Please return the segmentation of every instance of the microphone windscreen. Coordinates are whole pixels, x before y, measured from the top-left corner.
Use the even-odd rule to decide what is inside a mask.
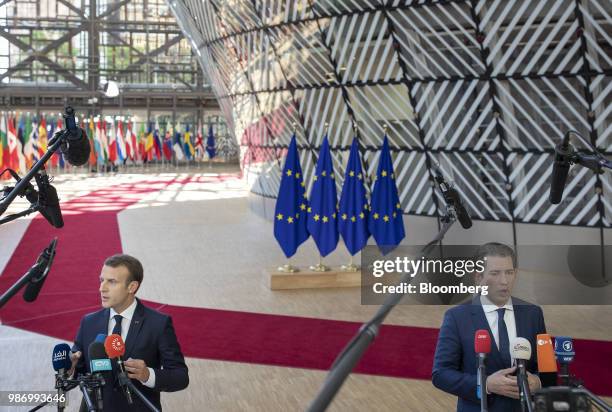
[[[536,339],[537,343],[537,349],[538,371],[541,372],[557,372],[557,366],[554,354],[554,348],[553,350],[552,340],[549,334],[538,334]]]
[[[569,172],[570,166],[569,162],[565,160],[565,157],[561,155],[557,155],[554,160],[550,188],[549,201],[553,204],[559,204],[561,201],[567,178]]]
[[[56,189],[50,184],[45,185],[41,186],[40,185],[39,190],[45,192],[39,194],[39,199],[41,196],[43,197],[44,207],[39,211],[51,225],[57,228],[62,228],[64,224],[58,197]]]
[[[100,342],[94,341],[89,345],[88,350],[88,354],[90,359],[97,359],[108,358],[108,356],[105,349],[104,344]]]
[[[112,334],[107,336],[104,342],[104,346],[107,356],[112,359],[117,358],[121,356],[125,353],[125,345],[123,340],[120,335],[116,334]]]
[[[75,166],[81,166],[88,162],[91,149],[89,140],[84,129],[78,127],[79,131],[70,133],[65,140],[65,147],[61,148],[64,155],[69,163]]]
[[[491,350],[491,340],[489,332],[486,330],[482,329],[476,331],[475,335],[475,339],[474,343],[475,353],[480,354],[489,354]]]
[[[56,345],[53,350],[52,355],[52,364],[55,371],[58,371],[62,369],[67,370],[71,368],[71,361],[69,355],[70,351],[70,347],[67,343],[62,343]]]
[[[518,337],[512,340],[511,347],[511,354],[512,358],[519,360],[529,360],[531,357],[531,352],[532,350],[530,342],[526,339],[521,337]]]
[[[575,354],[573,346],[573,342],[571,337],[559,336],[555,338],[554,351],[555,355],[558,361],[563,364],[572,362],[574,358]]]
[[[106,334],[98,334],[96,337],[95,341],[104,344],[104,342],[107,336]]]

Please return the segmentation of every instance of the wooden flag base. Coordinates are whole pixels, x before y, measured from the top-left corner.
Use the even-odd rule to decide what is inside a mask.
[[[327,271],[323,272],[302,268],[297,272],[284,272],[277,270],[264,270],[264,274],[269,280],[268,284],[271,290],[313,289],[320,288],[361,287],[361,271],[351,271],[343,270],[338,267],[332,267]]]

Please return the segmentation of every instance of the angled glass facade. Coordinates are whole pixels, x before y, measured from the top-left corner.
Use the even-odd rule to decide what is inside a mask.
[[[373,174],[385,127],[392,147],[402,206],[406,213],[434,217],[443,211],[442,200],[432,184],[432,163],[439,162],[455,181],[474,219],[598,227],[610,227],[612,212],[612,180],[609,175],[599,176],[584,168],[573,168],[561,205],[550,205],[548,198],[553,149],[567,130],[576,130],[608,156],[612,153],[612,81],[612,4],[602,0],[516,1],[494,0],[469,1],[281,0],[268,1],[168,0],[183,31],[190,40],[212,84],[230,128],[242,146],[242,165],[251,180],[253,193],[275,198],[278,189],[283,155],[295,128],[306,182],[310,186],[317,153],[328,122],[336,173],[342,175],[352,137],[358,137],[368,175]]]

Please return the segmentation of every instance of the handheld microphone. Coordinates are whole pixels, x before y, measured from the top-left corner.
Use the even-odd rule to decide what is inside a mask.
[[[27,302],[33,302],[37,297],[46,279],[52,265],[52,263],[56,253],[57,238],[54,238],[46,249],[40,254],[36,263],[29,269],[30,280],[23,294],[23,299]]]
[[[122,384],[127,401],[130,406],[133,402],[131,392],[128,386],[123,383],[127,378],[128,380],[125,370],[121,356],[123,356],[125,352],[125,345],[123,340],[120,335],[116,334],[112,334],[107,336],[104,342],[104,346],[106,353],[110,359],[116,359],[117,361],[120,372],[119,381]]]
[[[569,386],[570,382],[569,365],[574,359],[575,353],[573,346],[573,342],[571,337],[560,336],[555,338],[554,352],[558,362],[560,366],[560,371],[559,376],[562,386]]]
[[[474,348],[475,352],[478,356],[477,385],[477,396],[481,401],[481,412],[486,412],[488,409],[487,405],[486,386],[486,369],[485,364],[486,356],[491,352],[491,340],[489,331],[482,329],[476,331],[474,341]]]
[[[63,380],[65,379],[67,373],[71,367],[71,361],[69,356],[70,350],[70,346],[64,342],[55,346],[52,353],[52,362],[53,368],[56,372],[56,380],[55,387],[57,388],[58,398],[58,410],[63,410],[66,405],[66,399]]]
[[[517,366],[517,375],[521,405],[527,405],[528,412],[532,412],[531,398],[526,367],[526,362],[530,360],[532,350],[530,342],[526,339],[521,337],[516,337],[511,344],[511,356],[516,360]]]
[[[570,160],[573,153],[573,148],[569,142],[570,131],[564,135],[563,142],[555,147],[555,157],[553,163],[553,168],[550,187],[549,201],[553,204],[560,204],[571,164]]]
[[[108,379],[108,372],[112,370],[111,362],[106,353],[105,348],[103,343],[95,341],[88,346],[88,351],[90,362],[90,371],[99,382],[99,384],[94,388],[97,410],[102,411],[103,409],[102,385],[105,385],[106,381],[104,374]]]
[[[451,185],[447,183],[439,167],[435,163],[433,166],[434,174],[434,178],[442,194],[447,205],[455,210],[458,220],[464,229],[469,229],[472,225],[472,221],[470,216],[462,202],[458,191]]]
[[[38,197],[38,204],[40,208],[40,212],[51,225],[57,228],[62,228],[64,225],[63,219],[59,203],[59,200],[56,189],[51,185],[48,176],[42,168],[41,172],[36,174],[35,177],[39,190]]]
[[[543,387],[556,386],[557,382],[557,365],[554,354],[554,351],[551,338],[549,334],[538,334],[536,338],[537,346],[537,357],[539,377]]]
[[[66,126],[65,132],[67,136],[62,145],[61,151],[64,155],[69,163],[75,166],[79,166],[84,165],[88,161],[91,149],[89,141],[85,130],[77,126],[74,110],[71,106],[66,106],[63,116]]]

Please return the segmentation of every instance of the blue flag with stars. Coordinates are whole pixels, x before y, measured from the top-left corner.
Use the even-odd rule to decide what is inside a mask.
[[[357,139],[354,138],[351,147],[340,200],[338,213],[339,217],[338,222],[339,231],[349,252],[353,255],[357,253],[365,246],[370,235],[368,226],[369,214],[365,187],[358,147]]]
[[[398,245],[405,236],[403,220],[403,212],[400,205],[393,167],[387,136],[385,135],[380,157],[373,190],[371,196],[369,229],[383,255],[389,252]]]
[[[326,135],[320,149],[310,197],[310,205],[307,223],[308,231],[312,236],[319,250],[321,256],[326,256],[336,248],[338,242],[339,236],[337,224],[337,202],[336,185],[328,139]]]
[[[306,225],[307,210],[308,206],[300,163],[295,135],[291,139],[282,173],[279,191],[275,208],[274,227],[274,235],[284,253],[288,258],[294,255],[297,249],[309,236]]]

